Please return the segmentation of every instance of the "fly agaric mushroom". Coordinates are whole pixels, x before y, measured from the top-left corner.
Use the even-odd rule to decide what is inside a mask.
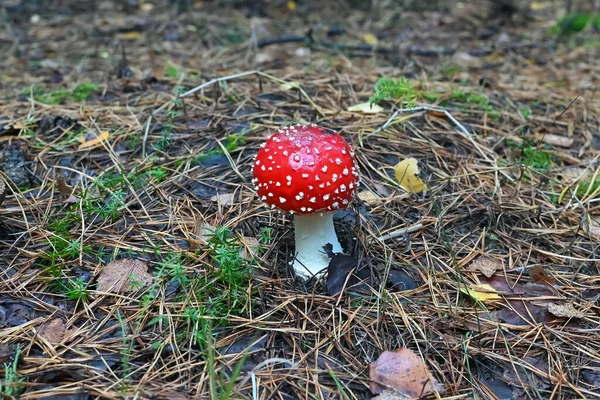
[[[342,252],[342,248],[337,238],[333,222],[334,210],[347,208],[359,183],[359,169],[349,144],[336,132],[313,124],[309,126],[299,124],[291,127],[284,127],[267,139],[261,146],[254,163],[252,182],[260,199],[272,208],[276,208],[294,215],[296,256],[293,263],[295,273],[305,277],[315,275],[329,265],[329,258],[322,248],[329,243],[333,246],[333,253]]]

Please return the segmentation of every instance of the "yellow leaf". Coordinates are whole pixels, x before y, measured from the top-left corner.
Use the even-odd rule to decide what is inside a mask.
[[[367,114],[373,114],[381,112],[385,111],[384,110],[384,108],[376,104],[371,104],[368,102],[364,102],[366,103],[360,103],[353,106],[348,107],[346,111],[357,112],[361,112]]]
[[[567,185],[561,192],[557,200],[557,204],[561,205],[565,196],[568,192],[570,189],[569,185],[568,187]]]
[[[287,91],[294,88],[299,88],[300,86],[301,85],[297,82],[287,82],[285,83],[280,85],[280,89],[283,91]]]
[[[419,175],[418,163],[416,159],[412,158],[408,158],[398,163],[394,168],[394,171],[399,184],[411,193],[419,193],[427,189],[426,185],[418,175]]]
[[[203,7],[204,5],[203,1],[197,1],[193,4],[193,8],[195,9],[199,9]]]
[[[117,36],[122,39],[133,40],[138,38],[141,36],[141,32],[137,31],[132,31],[128,32],[122,33]]]
[[[549,7],[552,4],[549,2],[532,2],[530,5],[530,9],[535,11],[536,10],[542,10]]]
[[[364,190],[357,193],[358,198],[366,203],[370,205],[375,205],[381,203],[381,198],[379,197],[375,194],[368,190]]]
[[[100,131],[100,135],[93,135],[92,138],[89,138],[89,135],[84,135],[79,137],[78,139],[81,143],[77,150],[83,150],[91,148],[95,146],[108,139],[111,134],[107,131]]]
[[[296,2],[294,1],[288,1],[287,4],[288,9],[291,11],[295,11],[296,9]]]
[[[478,301],[484,302],[493,300],[497,300],[501,299],[497,292],[493,287],[488,284],[481,284],[472,288],[474,289],[461,287],[460,290],[474,299]]]
[[[363,36],[363,39],[366,44],[372,45],[376,45],[378,41],[376,36],[372,34],[368,33]]]

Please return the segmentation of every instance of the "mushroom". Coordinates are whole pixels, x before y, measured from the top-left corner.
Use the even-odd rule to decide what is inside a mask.
[[[323,249],[326,244],[332,244],[334,254],[343,250],[337,238],[333,222],[334,210],[346,208],[351,201],[359,183],[359,169],[349,144],[337,132],[315,125],[297,125],[280,129],[263,143],[254,162],[252,182],[259,198],[269,206],[294,215],[296,256],[293,262],[293,267],[296,273],[306,278],[317,274],[328,266],[329,258]]]

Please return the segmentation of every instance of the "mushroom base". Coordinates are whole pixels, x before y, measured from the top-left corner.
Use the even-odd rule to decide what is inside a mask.
[[[294,214],[296,256],[293,262],[293,267],[297,275],[307,278],[318,274],[328,266],[330,260],[323,247],[329,243],[333,246],[333,252],[335,253],[343,251],[336,234],[333,222],[333,212],[318,214],[307,214],[303,215],[299,214]]]

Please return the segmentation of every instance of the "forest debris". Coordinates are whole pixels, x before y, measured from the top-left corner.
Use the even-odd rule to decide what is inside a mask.
[[[72,334],[74,330],[66,328],[65,322],[60,318],[54,318],[49,321],[43,324],[39,329],[38,334],[47,341],[52,344],[57,344],[61,343],[64,339]]]
[[[78,137],[78,141],[81,143],[77,150],[86,150],[95,147],[110,137],[110,133],[107,131],[101,131],[98,135],[92,132]]]
[[[407,158],[394,166],[394,172],[399,184],[411,193],[418,193],[428,189],[419,175],[418,161],[414,158]]]
[[[366,203],[371,206],[379,204],[382,202],[381,198],[369,190],[363,190],[359,192],[358,191],[357,196],[358,198]]]
[[[379,394],[383,393],[385,389],[393,389],[410,398],[416,398],[435,391],[439,392],[443,392],[443,388],[431,374],[426,365],[419,355],[407,348],[400,348],[393,352],[389,351],[384,351],[377,360],[370,364],[370,371],[369,375],[370,383],[370,389],[373,394]]]
[[[574,142],[573,138],[566,137],[554,134],[547,134],[543,135],[543,141],[548,144],[555,146],[566,148],[568,148],[572,146]]]
[[[2,204],[6,196],[6,186],[4,182],[3,178],[0,177],[0,205]]]
[[[373,34],[372,33],[368,33],[363,36],[363,41],[367,44],[372,45],[376,45],[378,41],[377,37]]]
[[[501,298],[493,287],[488,284],[481,284],[470,288],[461,286],[460,291],[468,295],[475,300],[483,302],[502,299]]]
[[[554,278],[549,275],[548,274],[541,266],[537,265],[530,269],[528,273],[529,275],[535,283],[542,284],[546,284],[551,285],[555,283],[555,282]]]
[[[234,200],[234,194],[232,193],[225,193],[221,194],[218,194],[214,196],[211,197],[211,201],[215,202],[220,206],[228,206],[233,204]]]
[[[120,293],[131,292],[148,285],[152,284],[153,276],[147,272],[148,268],[144,262],[138,260],[126,259],[122,259],[111,262],[103,267],[98,278],[97,285],[97,289],[101,292]]]
[[[475,260],[467,266],[466,270],[472,272],[480,271],[482,274],[488,278],[492,277],[497,270],[503,270],[503,262],[495,258],[488,256],[480,256]]]
[[[372,104],[368,102],[363,102],[365,103],[360,103],[353,106],[348,107],[346,111],[354,112],[358,112],[366,114],[374,114],[379,113],[384,111],[386,110],[382,107],[376,104]]]
[[[589,215],[581,219],[583,220],[581,224],[583,231],[590,236],[595,239],[600,239],[600,215]]]
[[[573,318],[584,318],[585,314],[583,311],[577,310],[574,307],[572,303],[566,303],[562,304],[550,303],[548,306],[548,311],[553,315],[558,317]]]

